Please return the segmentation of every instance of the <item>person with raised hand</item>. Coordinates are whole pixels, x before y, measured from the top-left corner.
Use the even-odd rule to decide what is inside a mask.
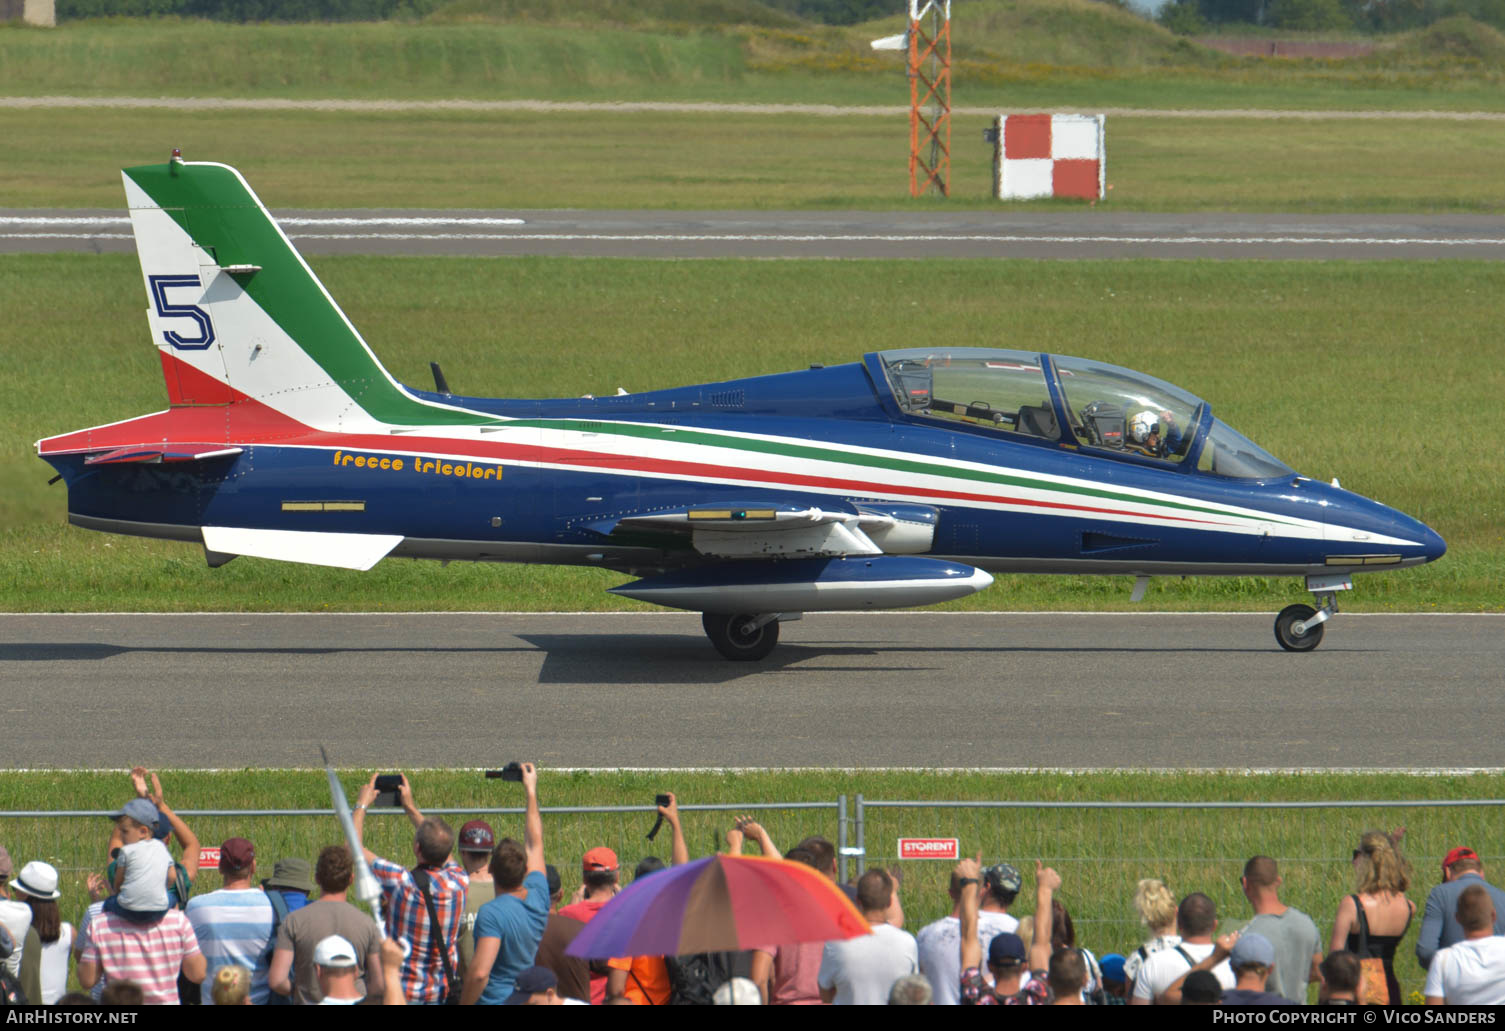
[[[962,1005],[1043,1005],[1049,1003],[1048,974],[1051,953],[1052,903],[1061,883],[1059,873],[1036,860],[1036,908],[1031,945],[1027,951],[1019,934],[1000,932],[991,938],[986,959],[993,982],[991,986],[982,974],[983,951],[978,934],[979,906],[982,878],[981,853],[975,857],[961,861],[954,870],[954,879],[960,890],[960,933],[959,954],[961,973],[959,996]]]
[[[548,920],[551,905],[545,865],[543,831],[537,792],[537,769],[532,763],[522,763],[522,783],[527,797],[523,844],[505,837],[494,848],[488,869],[494,882],[495,897],[479,909],[474,928],[474,954],[464,978],[463,1004],[502,1005],[513,994],[517,974],[532,966]]]
[[[750,839],[757,843],[762,855],[776,857],[780,854],[767,830],[754,818],[744,815],[737,815],[733,827],[728,833],[729,846],[735,841],[735,846],[729,848],[730,854],[741,854],[743,840]]]
[[[129,776],[136,798],[148,801],[158,811],[158,817],[152,827],[152,836],[166,846],[176,839],[180,850],[182,860],[174,860],[167,890],[168,906],[180,909],[185,908],[199,872],[202,845],[196,835],[166,802],[164,790],[157,773],[137,765],[130,772]],[[110,859],[115,860],[122,843],[119,826],[114,826],[108,847]],[[107,871],[107,878],[113,880],[113,871]]]
[[[952,903],[951,912],[919,930],[916,935],[921,971],[932,985],[935,1005],[955,1005],[959,1003],[960,966],[959,957],[961,890],[959,873],[952,871],[947,893]],[[1016,933],[1020,922],[1007,912],[1023,884],[1018,871],[1008,863],[1000,862],[982,869],[977,931],[982,954],[986,958],[993,937],[1001,933]]]
[[[363,853],[386,897],[387,935],[407,942],[411,946],[401,968],[401,983],[405,997],[412,1003],[443,1003],[450,991],[459,991],[458,940],[468,881],[461,866],[450,857],[455,838],[452,828],[441,818],[426,818],[417,807],[409,779],[402,775],[399,790],[400,803],[414,829],[412,851],[419,864],[411,871],[364,848]],[[376,773],[360,789],[352,815],[355,831],[363,841],[366,811],[377,796]]]
[[[606,1000],[625,999],[636,1005],[662,1005],[674,1002],[674,979],[670,972],[668,958],[659,956],[613,957],[607,963]],[[676,794],[663,793],[668,802],[657,806],[657,814],[671,826],[671,854],[669,866],[683,865],[690,860],[681,822]],[[640,861],[634,871],[634,882],[666,869],[664,862],[658,856],[647,856]]]

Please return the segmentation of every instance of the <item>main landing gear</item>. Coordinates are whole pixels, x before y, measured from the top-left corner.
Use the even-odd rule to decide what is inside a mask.
[[[1283,649],[1294,652],[1312,651],[1321,643],[1324,633],[1325,623],[1338,613],[1335,592],[1352,589],[1352,579],[1346,575],[1324,576],[1310,576],[1306,578],[1307,589],[1312,592],[1320,607],[1316,609],[1304,604],[1294,604],[1282,609],[1275,619],[1274,630],[1276,640]]]
[[[702,615],[704,629],[712,644],[723,657],[733,661],[756,661],[764,658],[777,646],[780,619],[799,618],[779,613],[745,614],[720,614],[707,612]]]

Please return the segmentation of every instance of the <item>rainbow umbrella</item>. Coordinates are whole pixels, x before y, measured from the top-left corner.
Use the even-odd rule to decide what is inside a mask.
[[[683,955],[704,952],[738,951],[760,946],[847,939],[871,933],[871,928],[842,891],[825,876],[803,864],[772,857],[715,855],[638,879],[599,910],[568,947],[567,954],[582,958]]]

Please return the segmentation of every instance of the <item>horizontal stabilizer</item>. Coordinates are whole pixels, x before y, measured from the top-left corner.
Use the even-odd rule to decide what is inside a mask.
[[[203,526],[202,533],[206,551],[225,555],[240,555],[300,563],[368,571],[405,539],[399,535],[388,535]]]
[[[85,459],[85,466],[105,464],[183,462],[235,456],[243,453],[243,448],[220,445],[200,444],[163,445],[159,444],[123,447],[100,453],[88,455]]]

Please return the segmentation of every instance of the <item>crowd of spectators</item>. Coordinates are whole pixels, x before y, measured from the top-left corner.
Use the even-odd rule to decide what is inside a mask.
[[[59,873],[36,858],[19,868],[0,846],[0,1003],[266,1005],[406,1004],[1141,1005],[1306,1005],[1402,1004],[1394,960],[1417,908],[1405,896],[1412,878],[1397,832],[1366,831],[1353,853],[1354,891],[1336,902],[1327,947],[1312,917],[1281,901],[1283,882],[1276,860],[1257,855],[1245,862],[1238,884],[1249,910],[1229,920],[1203,891],[1176,896],[1161,879],[1139,880],[1132,897],[1147,936],[1137,949],[1099,956],[1078,939],[1061,873],[1035,860],[1030,893],[1019,868],[971,857],[956,863],[947,888],[951,911],[912,935],[906,927],[897,871],[869,868],[852,884],[840,884],[834,846],[821,836],[808,837],[782,853],[758,821],[740,816],[726,832],[726,854],[755,850],[820,872],[866,921],[872,932],[847,939],[757,944],[740,952],[585,960],[568,954],[570,944],[625,886],[617,854],[603,844],[589,848],[565,866],[580,877],[568,903],[559,869],[547,863],[536,768],[520,764],[525,805],[520,842],[477,818],[455,832],[444,819],[423,814],[405,776],[397,797],[413,828],[410,857],[362,856],[380,888],[380,917],[348,899],[359,865],[342,840],[322,848],[311,868],[306,857],[279,856],[266,878],[253,841],[231,836],[218,849],[219,888],[195,894],[200,842],[166,802],[158,777],[139,768],[130,775],[135,794],[116,811],[99,872],[88,875],[89,903],[77,928],[61,919]],[[1505,1004],[1505,893],[1487,882],[1481,857],[1465,846],[1450,850],[1427,900],[1415,947],[1428,1004]],[[669,863],[649,855],[632,870],[632,882],[691,861],[675,795],[661,796],[659,813],[671,830]],[[357,794],[352,821],[358,837],[378,792],[375,774]],[[69,991],[70,971],[83,991]]]

